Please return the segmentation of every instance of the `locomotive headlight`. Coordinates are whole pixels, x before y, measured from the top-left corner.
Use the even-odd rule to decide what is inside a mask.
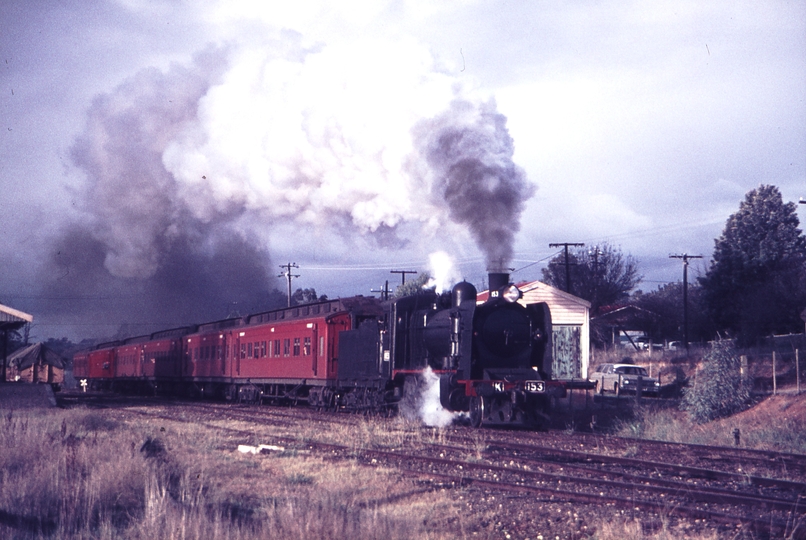
[[[509,285],[502,290],[501,296],[507,301],[511,303],[517,302],[522,296],[521,291],[514,285]]]

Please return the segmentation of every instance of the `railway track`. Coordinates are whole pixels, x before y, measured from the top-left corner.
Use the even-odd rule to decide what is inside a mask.
[[[335,422],[348,428],[362,424],[362,418],[305,411],[234,405],[182,404],[183,415],[174,414],[171,407],[125,409],[134,413],[179,422],[187,422],[226,432],[246,440],[263,437],[262,442],[317,455],[329,460],[357,460],[364,466],[394,469],[431,489],[452,489],[502,495],[520,493],[541,501],[603,506],[684,519],[704,520],[723,527],[740,527],[759,537],[777,537],[806,538],[806,532],[800,529],[806,521],[806,483],[772,475],[758,476],[698,466],[614,455],[612,446],[606,453],[561,448],[559,444],[548,446],[538,443],[540,435],[498,430],[469,431],[461,429],[447,430],[434,437],[412,437],[411,448],[398,447],[394,444],[367,446],[331,442],[325,437],[300,437],[297,427],[312,424],[331,425]],[[708,461],[715,449],[697,448],[688,453],[688,460]],[[582,443],[574,436],[565,438],[565,445],[593,447],[584,436]],[[255,427],[247,429],[235,428],[223,424],[236,421]],[[778,463],[776,453],[764,453],[763,462]],[[760,457],[751,451],[746,457],[755,464]],[[638,448],[636,455],[650,453],[649,449]],[[282,427],[285,434],[276,431],[262,429]],[[660,446],[653,442],[646,446],[657,450]],[[503,434],[511,435],[515,441],[504,440]],[[630,440],[630,444],[640,446],[642,441]],[[677,451],[687,445],[671,445]]]

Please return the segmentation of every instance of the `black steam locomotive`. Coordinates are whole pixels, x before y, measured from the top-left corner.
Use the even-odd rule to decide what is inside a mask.
[[[398,401],[417,386],[417,379],[428,368],[440,378],[440,401],[445,410],[469,412],[471,424],[538,424],[548,406],[548,382],[551,377],[551,314],[546,303],[523,306],[518,303],[522,293],[509,280],[508,273],[489,274],[490,292],[486,302],[477,305],[477,290],[466,281],[455,285],[450,293],[438,294],[430,290],[387,303],[382,316],[359,322],[357,329],[342,333],[340,351],[342,364],[347,363],[351,379],[364,379],[376,376],[388,378],[393,391],[391,400]]]

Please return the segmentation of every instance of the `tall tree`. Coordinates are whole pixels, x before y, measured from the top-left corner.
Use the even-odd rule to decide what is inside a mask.
[[[573,250],[569,257],[569,273],[573,286],[572,290],[573,294],[591,302],[591,312],[596,313],[599,307],[617,303],[627,299],[630,293],[642,278],[638,270],[638,264],[632,256],[623,254],[620,248],[613,247],[608,242],[590,247]],[[567,291],[565,257],[563,253],[549,261],[548,267],[542,270],[542,278],[545,283]]]
[[[715,242],[713,257],[706,275],[700,279],[708,311],[718,327],[739,338],[742,343],[751,343],[771,333],[799,331],[803,326],[798,314],[806,305],[806,239],[799,228],[799,223],[794,202],[784,203],[780,192],[776,186],[762,185],[747,193],[738,211],[729,217],[722,234]]]

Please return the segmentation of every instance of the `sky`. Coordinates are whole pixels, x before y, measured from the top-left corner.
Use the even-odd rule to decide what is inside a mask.
[[[705,272],[716,238],[747,192],[761,184],[776,184],[787,202],[806,196],[806,4],[799,1],[630,2],[448,1],[297,2],[199,1],[36,2],[4,0],[0,14],[0,302],[35,316],[32,336],[81,338],[133,334],[264,309],[286,285],[279,265],[295,262],[293,285],[333,297],[366,294],[402,279],[390,270],[431,271],[448,283],[462,278],[483,287],[487,268],[514,268],[513,281],[539,280],[542,267],[559,251],[549,243],[610,243],[637,260],[645,292],[683,277],[678,254],[703,255],[690,266],[690,277]],[[798,205],[800,221],[806,220],[806,205]]]

